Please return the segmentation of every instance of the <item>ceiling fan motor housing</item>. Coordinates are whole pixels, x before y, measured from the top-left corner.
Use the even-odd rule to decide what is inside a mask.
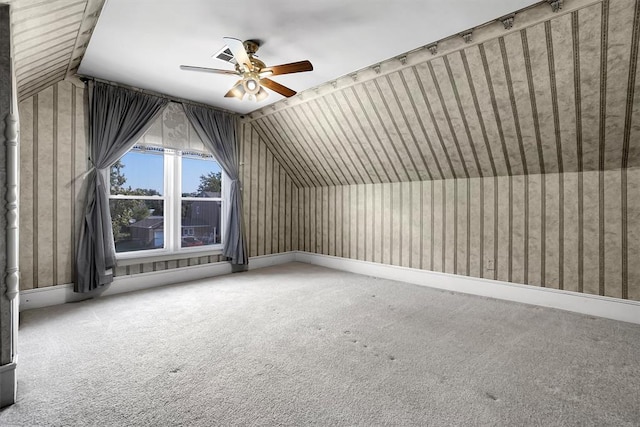
[[[256,53],[258,50],[260,46],[259,42],[254,40],[247,40],[243,42],[243,43],[246,53],[250,56]]]

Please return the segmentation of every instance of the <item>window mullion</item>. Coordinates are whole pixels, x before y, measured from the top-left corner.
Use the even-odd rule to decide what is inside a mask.
[[[181,181],[182,173],[182,166],[181,157],[178,153],[172,154],[173,168],[172,172],[173,180],[173,193],[174,197],[173,202],[173,224],[172,233],[174,245],[172,249],[177,252],[181,247],[181,204],[182,206],[181,197],[181,191],[182,185]]]
[[[174,245],[173,228],[174,230],[173,221],[173,167],[172,154],[165,152],[164,157],[164,166],[165,170],[164,179],[165,204],[164,209],[164,225],[165,247],[166,249],[173,250]]]

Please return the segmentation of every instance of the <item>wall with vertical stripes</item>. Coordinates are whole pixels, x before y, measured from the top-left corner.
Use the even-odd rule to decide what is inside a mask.
[[[474,29],[471,42],[454,36],[438,43],[436,52],[425,47],[376,64],[249,114],[245,122],[252,125],[253,139],[262,142],[298,187],[297,209],[291,224],[300,250],[397,265],[638,300],[640,280],[637,263],[640,214],[638,204],[640,153],[638,149],[638,68],[640,37],[640,0],[572,0],[555,12],[546,1],[517,13],[512,28],[496,22]]]
[[[475,30],[473,43],[446,41],[436,56],[422,49],[367,70],[337,80],[328,91],[324,86],[250,114],[239,126],[240,156],[245,226],[250,257],[295,250],[302,250],[371,261],[639,300],[639,223],[640,151],[633,142],[638,134],[637,66],[640,35],[640,0],[572,1],[555,15],[545,3],[518,14],[513,28],[503,29],[499,23]],[[72,178],[82,175],[86,167],[81,89],[63,81],[21,102],[21,264],[23,289],[71,282],[73,246],[77,233],[80,184]],[[211,257],[118,267],[116,276],[220,260]]]
[[[285,252],[298,249],[298,219],[297,213],[299,195],[298,188],[283,167],[279,158],[275,156],[252,126],[246,123],[241,125],[240,134],[240,152],[241,176],[243,196],[244,219],[249,257]]]
[[[216,263],[226,261],[226,258],[221,255],[211,255],[195,256],[195,253],[194,256],[187,258],[165,260],[149,262],[133,262],[129,261],[126,265],[118,264],[114,270],[114,277],[128,276],[143,273],[153,272],[193,266],[212,263]]]
[[[545,174],[332,186],[298,187],[282,166],[278,153],[273,152],[250,123],[242,123],[240,130],[240,150],[245,226],[250,257],[301,249],[307,251],[384,263],[625,298],[640,300],[640,264],[631,262],[640,255],[640,169]],[[86,170],[83,89],[62,81],[20,104],[21,132],[21,289],[69,283],[73,280],[72,268],[81,201],[81,181],[73,180]],[[221,261],[218,256],[120,266],[115,275],[133,274]]]
[[[14,49],[17,86],[20,101],[24,100],[52,85],[74,75],[79,66],[104,3],[104,0],[66,0],[44,1],[22,0],[3,0],[3,3],[9,3],[11,7],[11,26]]]
[[[640,168],[626,170],[573,173],[422,181],[300,188],[298,197],[297,228],[299,250],[381,263],[567,290],[627,299],[640,300],[640,263],[632,261],[640,258]]]
[[[44,286],[71,283],[73,279],[74,244],[79,230],[83,192],[81,175],[87,170],[84,106],[84,90],[68,82],[60,82],[19,103],[20,127],[20,255],[21,289],[29,289]]]
[[[72,283],[74,278],[75,246],[82,217],[84,192],[82,176],[87,169],[87,158],[84,103],[84,89],[64,80],[19,103],[20,125],[20,258],[21,284],[22,290]],[[264,203],[266,195],[270,203],[268,211],[256,202],[247,204],[260,219],[259,225],[253,224],[254,237],[260,236],[260,246],[255,246],[254,253],[272,253],[291,247],[292,238],[289,232],[285,238],[284,230],[288,225],[280,215],[285,213],[285,206],[291,206],[293,187],[279,166],[256,141],[256,147],[252,150],[249,143],[247,151],[241,151],[247,165],[252,165],[256,170],[244,169],[246,176],[254,177],[257,187],[248,186],[248,194]],[[202,149],[202,145],[179,105],[172,102],[143,138],[146,143],[157,143],[164,138],[171,140],[172,144],[187,143],[190,148]],[[114,276],[122,276],[225,261],[221,255],[195,256],[188,258],[151,262],[129,263],[115,267]],[[264,227],[268,220],[268,235]]]
[[[572,0],[555,14],[545,1],[516,15],[513,27],[507,29],[499,22],[474,30],[472,42],[466,43],[460,36],[439,44],[435,56],[427,49],[419,49],[341,78],[315,90],[309,90],[251,113],[247,118],[299,187],[311,187],[411,181],[609,170],[640,166],[640,151],[634,142],[639,137],[638,58],[640,38],[640,0]]]

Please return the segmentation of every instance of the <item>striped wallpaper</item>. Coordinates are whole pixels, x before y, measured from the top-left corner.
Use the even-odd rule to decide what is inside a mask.
[[[299,250],[370,261],[636,300],[640,300],[640,224],[640,152],[637,148],[636,80],[640,31],[640,0],[577,2],[566,13],[535,15],[537,22],[524,23],[503,34],[416,63],[409,58],[406,64],[351,83],[314,96],[305,96],[250,115],[239,125],[240,156],[245,226],[250,257]],[[73,243],[77,236],[80,184],[72,180],[86,169],[82,89],[63,81],[21,102],[21,252],[22,290],[72,282]],[[116,276],[220,261],[218,256],[118,266]],[[166,132],[156,126],[150,135]]]
[[[118,265],[114,271],[114,277],[118,277],[172,269],[177,268],[187,267],[205,264],[221,262],[227,259],[219,255],[208,255],[206,256],[196,256],[188,258],[168,260],[149,262],[139,262],[127,265]]]
[[[20,250],[19,263],[21,275],[20,289],[30,289],[43,286],[71,283],[73,278],[74,243],[77,237],[80,223],[82,200],[82,180],[78,179],[87,169],[84,106],[84,90],[68,82],[60,82],[19,103],[20,129]]]
[[[258,256],[297,250],[298,234],[298,218],[296,214],[298,205],[298,188],[282,166],[280,159],[273,155],[263,140],[251,125],[242,123],[240,135],[241,178],[243,195],[244,219],[249,257]]]
[[[571,0],[557,14],[544,2],[516,15],[513,28],[505,29],[499,22],[474,30],[471,43],[456,38],[445,40],[436,55],[422,48],[350,75],[250,114],[244,122],[253,148],[266,153],[265,165],[273,157],[299,191],[292,197],[291,248],[382,263],[630,299],[640,300],[639,242],[640,234],[640,159],[638,101],[638,49],[640,38],[640,0]],[[268,234],[251,235],[253,254],[269,253]],[[269,220],[260,216],[247,218],[258,227]],[[261,198],[252,202],[269,213]]]
[[[21,0],[3,0],[3,3],[9,3],[11,10],[12,33],[18,93],[20,102],[60,81],[75,74],[83,56],[105,0],[57,0],[53,1]]]
[[[74,248],[82,215],[82,176],[87,167],[84,107],[84,90],[64,80],[19,103],[20,125],[20,257],[21,285],[22,290],[73,283]],[[245,221],[249,227],[252,244],[250,251],[252,255],[274,253],[290,250],[297,235],[292,235],[290,223],[283,219],[296,206],[297,190],[278,163],[256,138],[241,144],[243,182],[245,182]],[[162,138],[186,141],[191,148],[202,149],[202,144],[191,128],[179,104],[170,103],[158,122],[152,126],[144,138],[145,142],[156,143]],[[121,276],[225,261],[219,254],[180,259],[117,266],[113,275]]]
[[[460,38],[447,41],[435,57],[425,48],[408,53],[402,62],[396,58],[383,62],[376,71],[369,69],[335,80],[335,85],[303,91],[300,95],[254,112],[248,119],[298,187],[308,187],[589,171],[610,170],[640,166],[640,148],[631,142],[639,139],[637,85],[638,46],[640,37],[640,0],[571,0],[555,14],[546,2],[516,15],[513,28],[506,30],[499,22],[474,30],[472,43],[466,43]]]
[[[367,261],[567,290],[627,299],[640,300],[640,241],[640,168],[614,171],[515,176],[299,188],[297,220],[299,250]],[[626,203],[621,195],[627,191]]]
[[[612,171],[440,180],[336,186],[297,187],[276,156],[251,124],[243,123],[240,130],[240,152],[247,239],[250,256],[300,250],[384,263],[584,292],[640,300],[640,273],[637,263],[628,261],[638,259],[640,236],[640,168]],[[21,103],[21,253],[22,290],[72,282],[73,243],[77,234],[80,185],[71,179],[86,171],[82,88],[62,82]],[[115,275],[133,274],[220,261],[218,256],[119,266]],[[494,270],[487,269],[493,260]]]

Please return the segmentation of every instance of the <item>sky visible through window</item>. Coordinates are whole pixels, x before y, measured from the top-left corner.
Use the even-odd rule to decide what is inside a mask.
[[[121,162],[124,166],[122,172],[126,179],[123,187],[130,187],[133,189],[153,189],[164,195],[163,184],[164,165],[162,153],[155,154],[147,153],[130,152],[121,158]],[[206,175],[210,172],[219,172],[222,168],[215,162],[183,157],[182,172],[183,185],[182,186],[184,192],[195,193],[200,183],[200,176]]]

